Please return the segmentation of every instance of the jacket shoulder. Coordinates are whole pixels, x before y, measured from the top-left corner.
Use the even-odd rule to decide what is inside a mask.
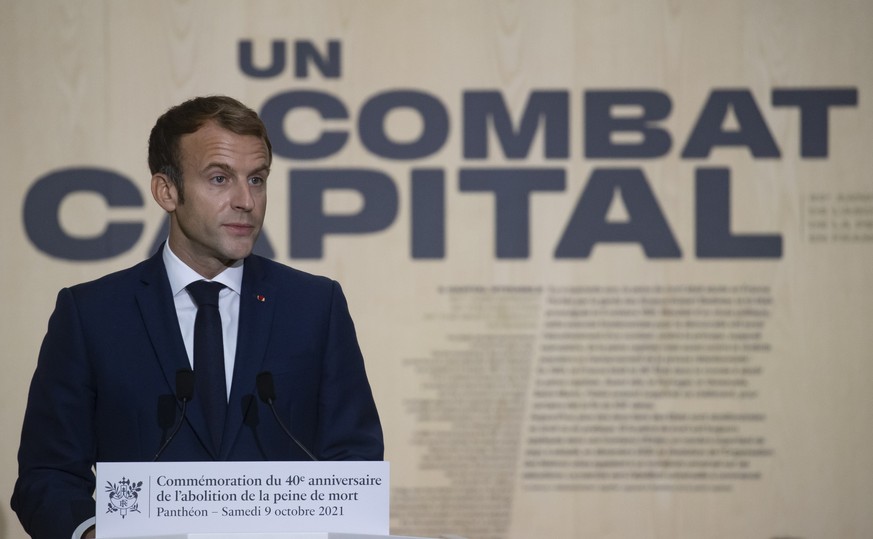
[[[298,286],[330,289],[337,284],[333,279],[323,276],[306,272],[261,256],[253,255],[246,259],[246,272],[252,271],[257,278],[268,280],[278,286]]]
[[[129,288],[137,283],[147,282],[153,279],[162,277],[158,270],[163,269],[162,261],[152,258],[140,262],[133,266],[107,274],[93,280],[80,283],[68,287],[75,295]]]

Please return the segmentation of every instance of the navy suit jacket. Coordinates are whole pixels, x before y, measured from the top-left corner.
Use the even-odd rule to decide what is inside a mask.
[[[160,250],[156,255],[135,266],[88,283],[61,290],[42,345],[27,404],[19,453],[19,474],[11,503],[26,531],[36,538],[69,538],[74,528],[94,513],[92,464],[99,461],[151,461],[181,413],[174,395],[177,370],[190,368]],[[270,371],[275,381],[278,412],[298,440],[321,460],[382,460],[383,451],[382,431],[353,325],[341,287],[334,281],[302,272],[252,254],[245,262],[241,292],[237,354],[221,448],[213,448],[196,393],[188,406],[186,421],[159,459],[170,461],[308,460],[307,456],[284,434],[267,406],[257,397],[256,378],[259,372]]]

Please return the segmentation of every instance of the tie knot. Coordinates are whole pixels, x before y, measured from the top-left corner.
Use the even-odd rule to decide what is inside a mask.
[[[190,283],[186,288],[199,308],[200,307],[206,305],[218,306],[218,299],[219,293],[225,286],[218,282],[210,282],[201,280]]]

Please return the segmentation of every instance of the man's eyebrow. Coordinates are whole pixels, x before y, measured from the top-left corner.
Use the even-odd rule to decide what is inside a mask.
[[[236,175],[237,171],[227,163],[221,162],[211,162],[204,167],[202,171],[204,173],[212,169],[219,169],[230,175]],[[251,174],[261,174],[268,175],[271,169],[269,164],[265,163],[254,170]]]
[[[231,166],[226,163],[220,162],[210,162],[203,168],[202,172],[207,172],[208,170],[218,168],[226,173],[231,174],[235,173],[235,170]]]

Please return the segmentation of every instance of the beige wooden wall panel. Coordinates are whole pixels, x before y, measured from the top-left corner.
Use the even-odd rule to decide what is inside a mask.
[[[765,436],[774,456],[756,461],[763,479],[735,483],[729,492],[656,491],[652,492],[541,491],[528,488],[522,456],[507,474],[510,504],[494,529],[477,532],[471,523],[447,522],[443,530],[395,511],[395,533],[525,538],[868,538],[873,536],[873,452],[871,381],[873,241],[811,243],[809,239],[810,196],[871,195],[873,116],[869,97],[873,91],[873,3],[866,0],[441,1],[130,1],[0,0],[0,155],[7,168],[0,203],[1,339],[5,374],[0,379],[0,415],[7,434],[0,443],[0,493],[8,499],[15,480],[18,433],[37,352],[58,289],[132,264],[146,256],[163,218],[149,199],[145,141],[154,119],[168,107],[196,94],[228,93],[259,109],[268,98],[286,90],[307,88],[336,94],[349,109],[351,119],[332,124],[351,131],[348,146],[330,159],[304,163],[278,158],[273,168],[267,226],[278,260],[341,280],[348,295],[386,431],[387,453],[398,494],[451,485],[440,471],[425,470],[426,448],[413,441],[421,427],[411,410],[413,400],[434,395],[432,381],[409,363],[451,347],[450,334],[495,335],[514,316],[524,318],[521,333],[535,333],[528,377],[519,383],[525,395],[513,440],[521,456],[529,449],[533,394],[546,320],[545,291],[531,312],[498,294],[484,298],[506,313],[465,305],[467,321],[453,310],[464,297],[445,291],[452,286],[624,286],[753,285],[767,287],[773,303],[764,334],[773,351],[756,357],[764,369],[753,381],[760,396],[736,409],[766,412]],[[328,238],[322,260],[291,260],[288,245],[288,173],[301,168],[371,167],[392,176],[399,194],[400,210],[393,225],[376,235]],[[21,223],[25,195],[38,178],[56,169],[79,166],[105,167],[134,180],[145,200],[144,208],[110,209],[96,196],[72,196],[60,210],[69,234],[98,235],[108,219],[144,222],[145,232],[133,249],[106,261],[70,262],[48,256],[30,243]],[[615,167],[642,168],[684,254],[678,261],[647,260],[638,246],[599,245],[586,260],[556,260],[553,253],[593,169]],[[464,159],[462,93],[474,90],[499,90],[514,113],[522,111],[533,90],[565,90],[570,96],[570,157],[544,159],[540,135],[527,160],[507,160],[492,137],[488,160]],[[654,89],[669,94],[674,108],[662,125],[674,139],[670,154],[656,159],[588,160],[583,156],[583,91],[597,89]],[[381,159],[365,150],[355,131],[360,106],[375,94],[394,89],[420,90],[436,96],[449,110],[448,142],[432,156],[412,161]],[[566,191],[531,197],[530,258],[498,261],[494,254],[494,196],[459,192],[459,169],[485,167],[558,167],[566,170]],[[729,167],[732,175],[732,217],[740,230],[782,234],[784,254],[779,260],[699,260],[694,257],[694,176],[698,167]],[[746,148],[718,148],[706,159],[682,159],[681,151],[711,91],[740,87],[751,91],[782,153],[778,159],[753,159]],[[237,67],[237,42],[253,38],[261,61],[271,39],[342,42],[342,77],[296,80],[289,71],[266,81],[246,78]],[[439,261],[413,260],[410,251],[410,169],[430,167],[446,170],[447,256]],[[859,105],[830,108],[830,152],[826,159],[801,159],[798,109],[770,105],[773,88],[855,87]],[[422,126],[415,114],[396,113],[388,127],[397,138],[414,138]],[[312,115],[290,117],[285,127],[302,137],[316,137],[322,127]],[[25,537],[6,502],[0,508],[0,538]],[[710,412],[712,402],[662,402],[665,412]],[[473,508],[494,491],[457,489],[458,503]],[[356,211],[359,199],[337,195],[327,202],[334,211]],[[459,450],[480,459],[481,440]],[[500,432],[504,416],[495,411],[493,429]]]

